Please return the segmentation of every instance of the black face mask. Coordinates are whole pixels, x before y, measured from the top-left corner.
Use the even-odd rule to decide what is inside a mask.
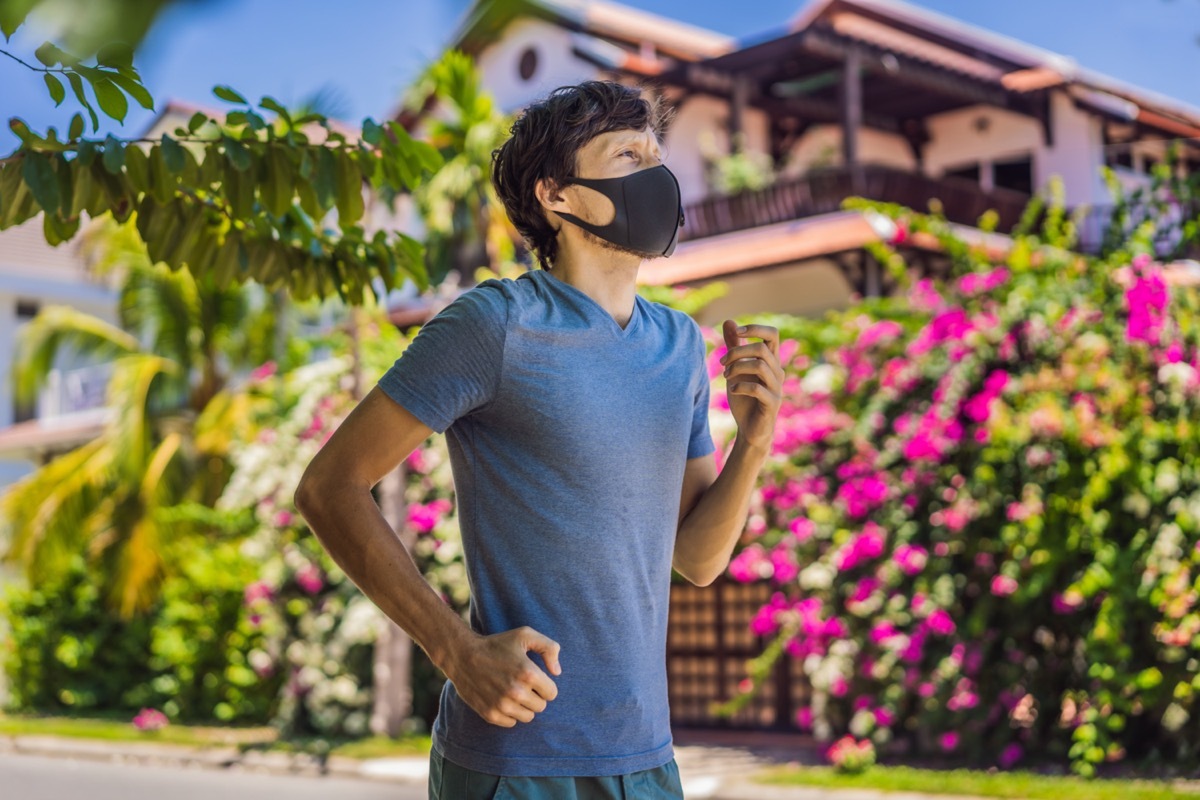
[[[568,184],[575,183],[595,190],[605,195],[613,204],[616,213],[608,225],[595,225],[568,213],[556,212],[561,217],[611,243],[637,252],[666,256],[671,255],[677,245],[678,231],[684,222],[679,186],[676,178],[664,164],[619,177],[602,179],[569,178]]]

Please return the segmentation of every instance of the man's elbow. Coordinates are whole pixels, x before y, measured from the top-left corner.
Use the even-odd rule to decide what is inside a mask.
[[[317,479],[309,472],[305,472],[298,484],[293,496],[293,503],[298,511],[307,518],[311,513],[321,493],[317,486]]]
[[[711,585],[726,569],[723,565],[717,566],[711,565],[706,567],[698,565],[686,565],[676,562],[673,568],[686,580],[693,585],[704,587]]]

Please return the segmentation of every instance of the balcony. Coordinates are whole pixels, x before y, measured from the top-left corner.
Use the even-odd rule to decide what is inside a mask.
[[[814,169],[799,177],[782,179],[763,189],[725,196],[712,196],[684,207],[686,223],[681,233],[681,240],[692,240],[840,210],[842,201],[855,194],[874,200],[899,204],[925,212],[931,199],[941,199],[945,216],[952,222],[974,225],[985,211],[994,208],[999,215],[997,230],[1007,232],[1017,223],[1029,199],[1029,195],[999,188],[987,193],[971,180],[953,177],[938,179],[883,165],[863,165],[862,191],[852,191],[850,171],[842,167]]]

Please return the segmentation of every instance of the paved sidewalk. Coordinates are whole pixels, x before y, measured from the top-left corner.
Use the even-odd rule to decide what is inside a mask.
[[[311,755],[249,751],[242,753],[235,746],[195,747],[157,743],[115,742],[48,736],[0,736],[0,753],[24,754],[136,764],[240,770],[275,774],[353,777],[423,786],[427,779],[428,758],[424,756],[369,759],[363,760],[334,756],[324,760]],[[688,800],[933,800],[932,796],[910,793],[886,793],[870,790],[835,790],[769,786],[751,782],[751,775],[768,766],[789,763],[816,764],[822,762],[821,749],[807,736],[758,733],[729,733],[676,730],[675,735],[676,757]],[[935,800],[967,800],[940,795]]]

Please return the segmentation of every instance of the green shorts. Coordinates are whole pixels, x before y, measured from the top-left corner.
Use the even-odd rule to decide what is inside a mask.
[[[435,750],[431,750],[429,778],[429,800],[683,800],[683,792],[678,767],[674,759],[659,767],[615,776],[591,777],[567,777],[547,776],[525,777],[497,776],[470,770],[446,759]]]

